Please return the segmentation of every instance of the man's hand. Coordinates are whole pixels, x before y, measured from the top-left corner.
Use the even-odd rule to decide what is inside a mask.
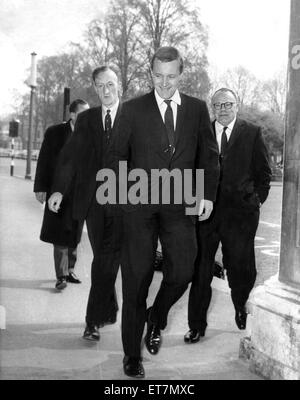
[[[42,204],[46,201],[46,192],[36,192],[35,195],[36,199]]]
[[[54,192],[50,197],[48,201],[48,206],[50,210],[56,213],[58,213],[58,211],[60,207],[61,201],[62,203],[63,196],[61,193],[57,192]]]
[[[204,221],[208,219],[209,219],[213,209],[213,202],[209,200],[201,200],[199,210],[199,215],[198,217],[199,221]]]

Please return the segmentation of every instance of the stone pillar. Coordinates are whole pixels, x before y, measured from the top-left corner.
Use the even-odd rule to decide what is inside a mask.
[[[279,379],[300,380],[300,0],[291,0],[290,40],[289,51],[288,84],[285,135],[285,146],[282,219],[281,244],[279,275],[272,278],[253,291],[249,300],[249,310],[251,314],[248,318],[248,336],[241,341],[240,356],[245,357],[250,361],[250,369],[262,376],[269,379]]]

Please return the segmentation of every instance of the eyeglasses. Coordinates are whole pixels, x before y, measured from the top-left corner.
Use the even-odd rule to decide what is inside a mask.
[[[233,102],[226,102],[224,103],[217,103],[213,104],[213,105],[216,111],[217,110],[221,110],[223,106],[225,110],[227,110],[231,109],[234,104],[237,104]]]

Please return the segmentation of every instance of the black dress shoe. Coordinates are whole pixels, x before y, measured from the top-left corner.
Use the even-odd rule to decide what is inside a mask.
[[[221,279],[225,280],[225,269],[223,265],[217,261],[215,261],[214,264],[214,276]]]
[[[130,357],[125,357],[123,363],[123,369],[125,374],[130,377],[137,378],[143,378],[145,377],[145,373],[144,368],[142,362],[140,358]]]
[[[246,328],[247,313],[245,309],[240,309],[242,310],[236,310],[235,317],[236,324],[239,329],[241,330],[245,330]]]
[[[150,354],[155,355],[159,352],[162,340],[161,336],[160,329],[158,326],[148,322],[148,326],[147,331],[145,338],[145,343],[146,347]]]
[[[80,284],[81,282],[75,274],[74,272],[70,272],[69,275],[66,276],[66,278],[67,282],[76,284]]]
[[[191,329],[185,334],[184,338],[184,342],[187,343],[195,343],[199,342],[200,338],[205,336],[205,330],[199,330]]]
[[[66,288],[67,286],[66,278],[63,276],[61,277],[59,277],[56,282],[55,287],[58,290],[62,290]]]
[[[83,336],[83,337],[85,340],[94,341],[99,341],[100,339],[100,335],[99,328],[95,325],[91,325],[87,324]]]

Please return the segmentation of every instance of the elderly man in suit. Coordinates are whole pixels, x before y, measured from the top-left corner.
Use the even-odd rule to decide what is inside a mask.
[[[221,242],[224,266],[227,271],[228,281],[235,310],[235,320],[238,328],[242,330],[246,327],[247,310],[245,306],[250,293],[255,283],[256,275],[254,244],[255,235],[258,225],[261,206],[267,198],[270,186],[271,172],[268,159],[268,153],[262,135],[261,128],[237,117],[238,109],[238,97],[233,91],[227,88],[222,88],[215,93],[212,98],[212,106],[215,116],[213,126],[219,148],[221,171],[217,199],[214,210],[210,218],[198,224],[198,244],[199,248],[195,271],[189,295],[188,316],[189,330],[184,337],[185,343],[197,343],[204,334],[207,326],[207,312],[212,295],[211,282],[213,278],[215,253]]]
[[[115,133],[115,125],[119,115],[119,82],[116,73],[106,65],[94,70],[92,76],[94,88],[101,102],[101,106],[90,109],[80,114],[76,122],[74,135],[62,153],[58,165],[55,178],[52,187],[52,195],[48,201],[50,210],[57,212],[64,197],[68,190],[74,177],[74,187],[73,218],[79,221],[86,221],[89,238],[93,252],[93,257],[91,275],[91,285],[86,314],[86,325],[83,336],[85,340],[100,341],[99,327],[115,322],[118,308],[115,290],[115,281],[118,270],[122,229],[121,216],[116,212],[98,203],[96,199],[97,184],[96,177],[98,171],[105,167],[107,152]]]
[[[147,332],[145,338],[146,349],[153,355],[158,353],[162,341],[161,330],[165,329],[169,310],[185,291],[192,277],[197,250],[195,230],[195,221],[198,216],[185,215],[185,204],[163,204],[160,200],[159,204],[143,204],[124,206],[124,256],[121,263],[123,289],[122,334],[124,353],[123,368],[126,375],[138,378],[144,378],[144,371],[141,355],[141,343],[145,322],[147,322]],[[120,161],[127,161],[129,169],[135,168],[144,170],[149,177],[152,170],[183,171],[187,169],[195,171],[196,168],[205,170],[205,195],[200,208],[204,207],[202,219],[208,218],[212,210],[217,188],[219,170],[217,145],[212,130],[207,107],[205,102],[180,93],[178,89],[183,70],[183,60],[177,49],[170,47],[162,47],[154,55],[151,65],[154,90],[147,94],[124,103],[117,128],[118,133],[112,151],[112,161],[115,169]],[[146,302],[149,287],[153,278],[155,253],[158,237],[161,243],[164,261],[162,282],[152,307],[147,310]]]
[[[51,212],[46,204],[44,211],[44,215],[40,237],[42,241],[52,243],[54,247],[54,260],[56,275],[56,289],[61,290],[67,286],[67,282],[78,284],[81,283],[74,272],[74,268],[77,258],[77,245],[80,241],[82,229],[82,224],[72,218],[71,214],[72,206],[72,192],[65,197],[60,213],[54,214]],[[69,107],[70,118],[68,122],[49,127],[46,131],[39,155],[36,171],[34,186],[35,197],[42,204],[49,199],[54,176],[55,169],[60,152],[66,143],[71,139],[74,129],[75,122],[79,113],[89,108],[89,106],[85,100],[77,99],[72,102]]]

